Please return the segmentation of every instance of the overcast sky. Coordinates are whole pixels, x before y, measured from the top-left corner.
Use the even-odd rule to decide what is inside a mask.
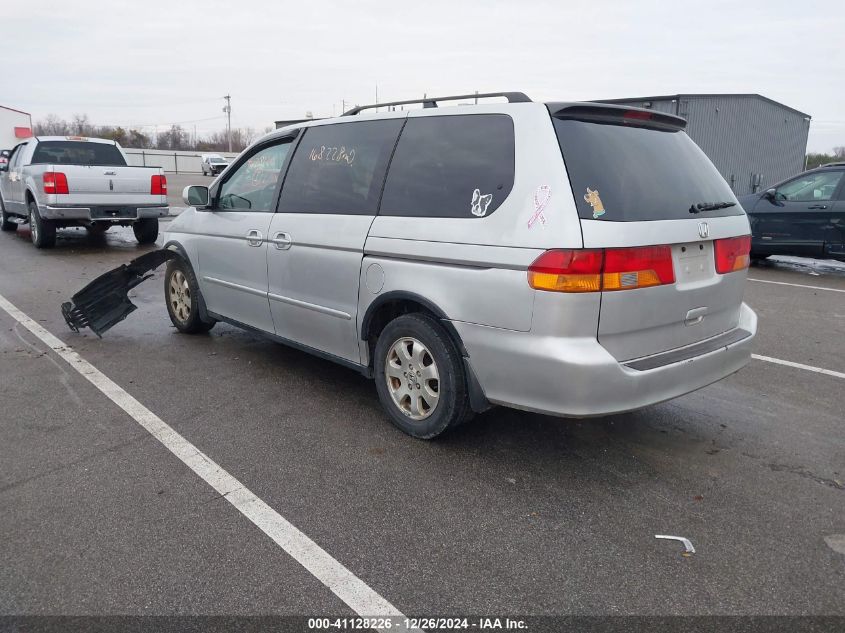
[[[222,95],[232,95],[233,125],[264,129],[277,119],[302,118],[309,109],[317,117],[340,113],[342,103],[372,103],[377,86],[380,101],[480,91],[519,90],[536,100],[575,100],[684,93],[759,93],[812,115],[809,151],[826,151],[845,142],[845,0],[664,1],[516,1],[410,0],[335,2],[328,1],[219,0],[44,0],[29,2],[3,0],[0,10],[0,104],[30,112],[37,121],[51,112],[67,118],[76,113],[87,113],[94,123],[165,126],[178,122],[201,133],[224,127]]]

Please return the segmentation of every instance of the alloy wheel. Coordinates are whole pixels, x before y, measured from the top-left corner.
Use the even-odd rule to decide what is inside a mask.
[[[189,285],[184,273],[180,270],[175,270],[170,278],[168,298],[172,312],[180,322],[184,323],[188,321],[191,313],[191,293]]]
[[[416,421],[420,421],[429,417],[437,407],[440,396],[440,384],[438,368],[430,351],[424,344],[415,338],[403,337],[394,342],[388,352],[385,364],[385,377],[388,389],[394,403],[404,415]]]

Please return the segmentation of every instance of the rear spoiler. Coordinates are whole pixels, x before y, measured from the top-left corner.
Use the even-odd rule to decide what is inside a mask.
[[[98,277],[72,296],[71,301],[62,304],[61,309],[67,324],[73,331],[78,332],[80,328],[89,327],[99,337],[106,331],[125,318],[137,308],[129,300],[127,292],[153,275],[148,273],[170,259],[180,257],[177,252],[167,249],[163,249],[148,253],[131,261]]]
[[[684,129],[687,123],[685,119],[669,114],[648,109],[593,103],[574,103],[570,104],[548,103],[547,107],[552,117],[560,119],[568,119],[607,124],[639,127],[669,131],[679,131]]]

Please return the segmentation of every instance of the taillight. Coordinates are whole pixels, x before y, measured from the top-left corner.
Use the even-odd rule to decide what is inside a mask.
[[[670,246],[649,246],[606,250],[602,290],[621,290],[671,284],[675,282],[671,250]]]
[[[604,254],[601,249],[570,249],[566,250],[551,250],[544,253],[534,261],[528,269],[528,283],[534,289],[562,292],[592,292],[601,290],[601,273]]]
[[[714,240],[715,264],[717,273],[723,274],[748,268],[750,259],[751,241],[751,237],[748,235],[737,237]]]
[[[43,190],[45,194],[69,194],[68,182],[65,174],[61,172],[45,172],[42,177],[43,179]]]
[[[151,178],[151,195],[167,195],[167,183],[166,176],[162,175],[153,175]]]
[[[547,251],[534,261],[528,269],[528,282],[533,289],[561,292],[588,292],[626,290],[674,283],[674,272],[671,251],[669,245],[612,249],[575,249]]]

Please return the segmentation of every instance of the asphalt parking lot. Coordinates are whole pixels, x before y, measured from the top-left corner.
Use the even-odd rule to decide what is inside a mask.
[[[207,456],[399,612],[408,615],[845,615],[845,267],[785,261],[752,267],[745,297],[761,318],[756,354],[809,366],[805,368],[756,359],[736,375],[697,392],[639,412],[586,421],[563,420],[497,408],[436,442],[413,441],[386,422],[371,383],[354,372],[222,324],[203,336],[180,336],[170,324],[162,300],[163,268],[131,293],[138,310],[103,337],[67,330],[59,305],[94,277],[142,253],[128,228],[112,230],[104,240],[89,239],[83,230],[64,230],[54,251],[36,251],[22,226],[16,234],[0,234],[0,296],[68,346]],[[8,312],[0,308],[0,419],[0,614],[280,614],[352,616],[354,610],[253,522]],[[655,534],[685,535],[697,551],[687,558],[680,543],[655,539]]]

